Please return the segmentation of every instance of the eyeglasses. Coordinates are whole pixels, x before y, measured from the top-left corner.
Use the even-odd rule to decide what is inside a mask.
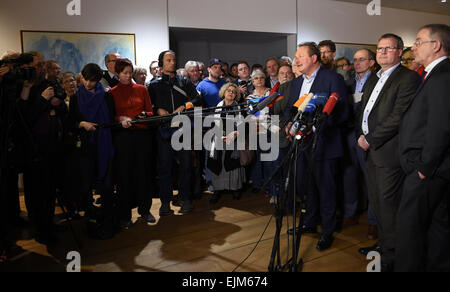
[[[232,93],[236,95],[237,95],[237,91],[232,89],[227,89],[226,92],[228,93]]]
[[[416,59],[412,58],[406,58],[401,60],[403,61],[401,62],[406,63],[410,63],[414,61]]]
[[[332,53],[332,51],[322,51],[319,53],[324,54]]]
[[[418,47],[425,43],[432,43],[436,42],[436,40],[432,40],[428,41],[417,40],[413,45],[417,47]]]
[[[337,66],[339,68],[341,68],[349,66],[349,64],[342,64]]]
[[[377,52],[381,53],[385,51],[392,52],[396,50],[398,50],[398,48],[393,46],[389,46],[387,47],[379,47],[377,48]]]
[[[362,58],[356,59],[356,57],[353,61],[355,62],[353,63],[362,62],[369,60],[369,59],[366,58]]]

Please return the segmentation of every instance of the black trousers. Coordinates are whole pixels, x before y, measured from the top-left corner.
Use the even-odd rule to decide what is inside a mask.
[[[55,210],[56,190],[56,182],[58,175],[57,161],[60,157],[55,153],[47,153],[36,160],[34,160],[30,165],[29,171],[27,174],[27,191],[29,215],[36,229],[39,234],[47,234],[53,231],[53,219]]]
[[[191,201],[192,197],[191,192],[191,174],[192,170],[191,161],[191,151],[186,150],[174,151],[170,143],[170,139],[165,139],[159,132],[157,136],[158,142],[158,154],[159,162],[158,166],[160,179],[160,196],[162,204],[169,204],[173,197],[173,182],[172,178],[173,162],[175,154],[178,154],[179,164],[179,183],[178,181],[179,196],[184,202]]]
[[[366,164],[367,175],[368,179],[368,186],[369,200],[373,207],[378,224],[379,236],[379,241],[382,251],[382,255],[381,260],[382,264],[393,265],[395,260],[396,230],[396,219],[402,193],[402,188],[405,177],[403,170],[399,167],[380,167],[374,164],[369,154]]]
[[[87,153],[83,153],[79,155],[79,164],[80,174],[79,189],[81,190],[79,203],[86,211],[93,203],[92,191],[95,187],[98,193],[102,196],[102,205],[107,208],[112,206],[112,197],[114,192],[113,183],[113,162],[112,160],[108,162],[107,170],[105,176],[102,178],[98,178],[98,170],[97,145],[93,144],[90,144],[87,149]]]
[[[450,185],[449,182],[439,178],[421,180],[416,170],[408,175],[404,183],[403,195],[397,217],[397,231],[396,262],[395,267],[396,271],[406,272],[423,271],[450,271],[450,239],[449,202]]]
[[[139,214],[143,216],[147,215],[150,211],[152,201],[153,185],[151,184],[150,155],[153,155],[151,139],[150,138],[150,132],[145,130],[123,130],[114,133],[115,161],[115,170],[117,182],[117,188],[119,199],[120,219],[123,221],[129,221],[132,217],[132,209],[137,206]]]

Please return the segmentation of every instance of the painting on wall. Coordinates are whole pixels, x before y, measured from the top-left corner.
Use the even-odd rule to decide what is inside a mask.
[[[62,32],[40,31],[21,31],[22,52],[33,51],[40,51],[44,56],[46,60],[56,60],[60,65],[63,71],[71,71],[77,73],[81,72],[82,68],[89,63],[95,63],[106,69],[104,62],[104,56],[112,52],[118,52],[122,57],[130,59],[135,65],[136,61],[136,43],[135,34],[103,33],[81,32]]]
[[[375,54],[376,52],[377,45],[363,44],[342,43],[336,43],[336,59],[343,57],[345,57],[351,61],[353,63],[354,54],[359,50],[365,48],[372,50]]]

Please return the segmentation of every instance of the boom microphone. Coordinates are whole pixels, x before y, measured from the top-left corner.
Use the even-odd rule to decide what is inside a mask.
[[[264,109],[265,108],[279,96],[278,92],[276,92],[274,93],[263,100],[257,104],[255,109],[253,109],[251,108],[253,114]]]

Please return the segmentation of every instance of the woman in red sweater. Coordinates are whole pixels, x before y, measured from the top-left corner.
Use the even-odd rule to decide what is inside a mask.
[[[115,67],[116,71],[120,80],[119,84],[109,91],[113,98],[115,106],[115,120],[121,122],[122,128],[114,132],[113,140],[116,152],[116,170],[117,188],[119,199],[120,218],[122,228],[127,229],[131,226],[132,210],[137,205],[140,216],[149,223],[156,223],[154,216],[150,212],[152,201],[153,186],[151,182],[151,160],[152,150],[151,135],[147,124],[139,124],[131,126],[130,121],[139,118],[145,118],[153,115],[152,105],[148,91],[144,86],[132,83],[133,65],[131,61],[127,59],[117,59]]]

